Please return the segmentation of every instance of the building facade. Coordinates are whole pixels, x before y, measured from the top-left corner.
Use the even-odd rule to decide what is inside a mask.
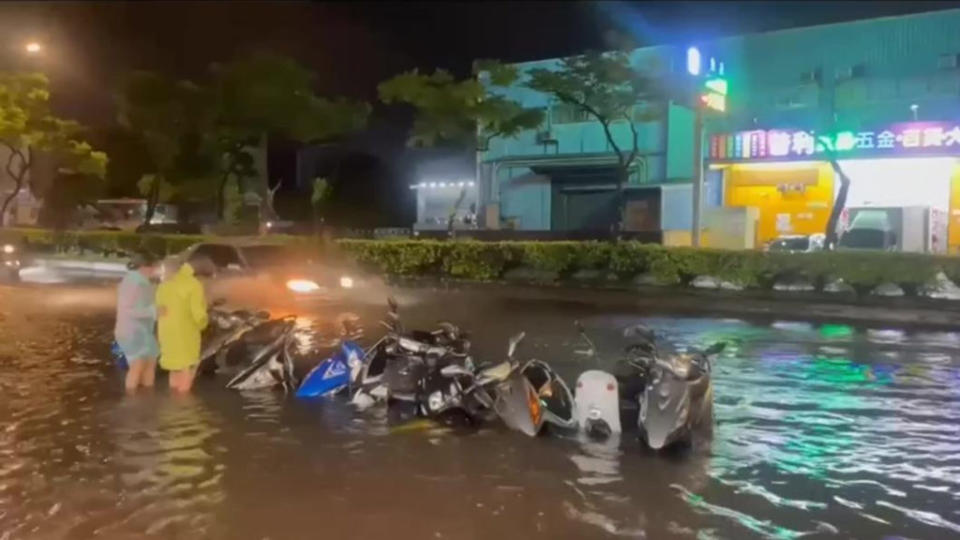
[[[928,215],[929,251],[960,250],[960,31],[960,9],[731,37],[695,45],[707,56],[723,61],[729,90],[726,113],[707,116],[704,123],[705,207],[756,208],[755,239],[757,246],[778,236],[823,232],[840,184],[837,167],[850,179],[847,208],[922,208]],[[607,228],[616,220],[614,156],[599,125],[569,107],[550,102],[547,96],[520,87],[504,91],[524,106],[544,108],[547,120],[540,129],[493,141],[481,159],[479,193],[486,226],[536,230]],[[641,159],[631,174],[627,196],[633,229],[690,230],[692,209],[690,188],[695,169],[693,112],[680,96],[670,96],[662,102],[638,104],[646,121],[638,124]],[[685,45],[641,48],[630,54],[633,61],[653,68],[672,87],[685,76]],[[629,127],[614,124],[614,137],[629,146]],[[557,59],[519,64],[523,70],[556,65]],[[935,232],[933,223],[942,221],[949,234]]]

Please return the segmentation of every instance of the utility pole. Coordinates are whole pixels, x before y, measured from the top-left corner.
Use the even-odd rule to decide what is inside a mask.
[[[689,47],[686,53],[687,72],[690,76],[686,86],[688,88],[687,97],[694,112],[693,166],[691,242],[692,247],[699,247],[701,243],[702,222],[704,162],[703,158],[704,136],[704,114],[706,109],[721,113],[726,111],[728,84],[724,76],[724,63],[711,56],[706,63],[698,47]]]
[[[694,126],[693,157],[693,175],[692,198],[693,203],[692,218],[691,245],[698,248],[701,244],[702,216],[703,180],[703,107],[700,103],[694,103],[694,110],[695,115]]]

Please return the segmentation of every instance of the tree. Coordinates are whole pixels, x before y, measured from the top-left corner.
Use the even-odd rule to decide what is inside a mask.
[[[326,178],[318,177],[313,180],[311,198],[311,206],[313,211],[314,221],[314,226],[315,230],[319,230],[319,226],[321,222],[321,214],[322,208],[328,200],[332,192],[332,187]]]
[[[102,194],[106,186],[104,182],[95,176],[86,175],[67,171],[59,171],[54,176],[52,180],[42,194],[43,204],[38,215],[38,223],[42,226],[60,230],[66,229],[76,221],[78,207],[95,200]]]
[[[557,69],[538,68],[530,70],[525,85],[531,89],[549,95],[557,101],[576,108],[601,124],[606,140],[617,157],[617,192],[619,212],[618,228],[622,229],[625,218],[626,201],[624,191],[631,169],[639,157],[639,135],[637,124],[654,118],[660,113],[649,108],[637,109],[637,105],[659,99],[661,93],[655,80],[651,75],[652,67],[641,68],[633,66],[627,53],[618,51],[606,53],[591,52],[561,60]],[[620,122],[625,122],[630,132],[629,142],[625,145],[615,137],[612,126]]]
[[[66,173],[103,178],[107,162],[106,154],[95,150],[81,138],[84,130],[78,123],[55,116],[49,106],[49,84],[45,75],[33,73],[0,73],[0,145],[7,153],[4,170],[14,185],[0,205],[0,226],[2,226],[10,205],[24,187],[29,173],[35,163],[35,153],[44,153],[54,160],[57,169]]]
[[[139,137],[148,157],[146,169],[137,182],[138,190],[148,199],[144,223],[150,223],[158,203],[170,201],[178,192],[197,192],[209,187],[209,179],[217,173],[216,149],[207,135],[212,125],[212,103],[210,93],[190,81],[174,81],[152,72],[138,71],[128,75],[122,84],[119,103],[119,122]]]
[[[838,240],[838,227],[840,217],[846,205],[846,201],[850,186],[850,179],[843,170],[838,161],[834,152],[828,152],[828,160],[833,170],[840,182],[840,187],[833,205],[826,225],[825,236],[825,244],[829,249],[833,249],[836,245]]]
[[[218,151],[222,158],[217,194],[218,215],[222,217],[224,209],[224,195],[227,182],[232,178],[243,188],[252,187],[263,205],[269,198],[269,187],[265,180],[253,186],[245,185],[256,173],[252,149],[260,146],[269,136],[282,136],[298,142],[311,142],[328,139],[364,128],[370,109],[367,104],[340,99],[331,100],[316,95],[313,89],[314,74],[291,59],[276,55],[261,53],[229,63],[212,65],[213,78],[211,91],[214,97],[215,108],[213,131]]]
[[[454,144],[469,147],[480,153],[487,150],[491,139],[498,137],[511,137],[523,131],[538,127],[543,122],[543,111],[539,109],[524,109],[520,103],[503,96],[491,93],[479,77],[457,81],[449,72],[439,69],[430,75],[422,75],[416,70],[401,74],[381,83],[378,87],[379,98],[386,104],[405,103],[414,107],[416,114],[409,142],[411,146],[434,146],[440,144]],[[519,80],[519,73],[515,67],[502,65],[494,61],[480,61],[475,64],[475,72],[488,74],[491,87],[509,86]]]

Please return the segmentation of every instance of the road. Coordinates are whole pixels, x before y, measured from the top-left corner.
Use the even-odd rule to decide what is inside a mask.
[[[524,329],[528,337],[518,354],[549,360],[566,377],[611,362],[619,346],[618,329],[638,320],[652,325],[680,347],[723,339],[732,344],[715,365],[716,426],[713,439],[680,456],[645,453],[629,433],[616,445],[598,445],[573,436],[529,439],[493,425],[475,432],[450,432],[422,424],[395,426],[383,411],[360,415],[341,402],[302,403],[273,392],[242,395],[225,390],[217,379],[201,381],[193,395],[181,400],[167,394],[163,378],[157,391],[126,398],[107,352],[112,326],[112,285],[0,287],[0,538],[184,538],[276,539],[315,537],[366,538],[792,538],[802,535],[845,538],[946,538],[960,534],[960,373],[956,360],[960,337],[956,332],[806,321],[802,309],[792,317],[691,317],[658,310],[656,301],[608,303],[588,291],[550,293],[491,288],[462,290],[406,289],[395,291],[408,326],[423,326],[446,318],[472,331],[479,359],[501,358],[509,335]],[[576,358],[572,320],[581,319],[601,348],[601,359],[589,363]],[[348,306],[361,315],[372,337],[382,304]],[[301,308],[301,317],[323,319],[333,312]]]

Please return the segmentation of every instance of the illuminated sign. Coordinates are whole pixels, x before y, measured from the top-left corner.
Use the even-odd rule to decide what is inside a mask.
[[[695,47],[690,47],[687,51],[687,70],[690,75],[697,76],[700,74],[701,66],[701,55],[699,50]]]
[[[755,130],[726,134],[717,134],[710,137],[709,158],[715,160],[752,160],[802,158],[824,154],[834,151],[838,156],[931,155],[960,154],[960,124],[939,122],[916,122],[893,125],[881,130],[851,130],[825,134],[802,130]]]

